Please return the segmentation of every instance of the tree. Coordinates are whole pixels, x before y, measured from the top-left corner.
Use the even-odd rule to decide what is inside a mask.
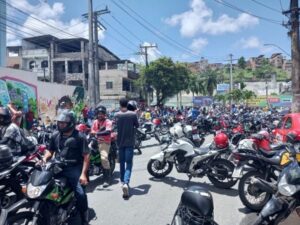
[[[256,97],[256,95],[253,91],[247,90],[243,90],[242,93],[243,99],[246,100],[246,105],[248,105],[248,101],[251,99]]]
[[[213,93],[216,88],[218,82],[217,77],[218,79],[218,71],[212,70],[208,69],[210,70],[207,70],[201,74],[201,77],[204,82],[204,86],[209,96],[213,96]]]
[[[148,67],[143,70],[145,78],[145,83],[149,84],[155,91],[156,95],[157,105],[163,104],[168,98],[174,96],[182,90],[186,90],[188,82],[183,81],[188,79],[188,71],[186,67],[181,64],[176,64],[170,59],[172,58],[163,57],[151,62]]]
[[[238,89],[235,89],[233,90],[227,94],[228,98],[233,100],[234,101],[238,103],[239,101],[243,99],[243,95],[242,90]]]
[[[267,59],[263,59],[263,60],[260,66],[256,69],[254,73],[256,77],[261,79],[265,79],[269,77],[270,77],[271,74],[276,73],[276,72],[275,68],[271,65]]]
[[[244,57],[240,57],[238,60],[238,67],[241,69],[245,69],[247,65],[247,63]]]

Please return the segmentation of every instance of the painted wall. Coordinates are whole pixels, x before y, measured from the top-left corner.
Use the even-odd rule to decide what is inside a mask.
[[[78,91],[75,86],[70,86],[59,84],[37,81],[37,75],[32,72],[25,71],[0,67],[0,100],[4,106],[10,101],[18,102],[16,103],[21,104],[25,112],[29,106],[36,110],[36,114],[37,114],[43,118],[49,116],[52,120],[56,115],[56,107],[60,98],[64,96],[69,96],[72,98],[76,97],[74,93]]]

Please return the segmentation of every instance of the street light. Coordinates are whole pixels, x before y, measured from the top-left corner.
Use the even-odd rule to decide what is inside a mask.
[[[291,57],[291,54],[289,53],[279,46],[275,44],[269,43],[268,44],[264,44],[264,46],[272,46],[276,47],[282,51],[287,55],[290,57]]]

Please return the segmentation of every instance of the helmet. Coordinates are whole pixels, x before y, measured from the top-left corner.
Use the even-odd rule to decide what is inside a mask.
[[[181,207],[179,207],[178,213],[182,220],[183,220],[183,224],[203,224],[208,225],[215,224],[213,221],[213,216],[214,208],[213,199],[211,194],[209,191],[202,187],[196,186],[192,186],[183,192],[183,193],[181,197]]]
[[[12,150],[8,147],[10,146],[4,145],[0,145],[0,170],[3,170],[8,168],[13,162],[13,157]]]
[[[179,124],[177,124],[171,128],[170,127],[170,131],[172,135],[178,137],[176,138],[180,138],[184,137],[183,129],[181,125]]]
[[[9,108],[4,107],[0,107],[0,125],[9,125],[11,122],[11,115],[9,110],[7,109]]]
[[[98,105],[95,110],[95,115],[99,115],[97,114],[100,113],[106,114],[107,112],[106,107],[102,105]]]
[[[75,128],[76,122],[76,120],[73,112],[68,110],[63,110],[58,116],[56,119],[57,122],[63,122],[68,123],[68,124],[65,128],[61,129],[59,127],[58,125],[58,130],[61,132],[66,132],[70,131]]]
[[[258,134],[263,136],[265,139],[269,139],[270,136],[268,132],[264,130],[263,130],[258,133]]]
[[[224,133],[221,133],[217,134],[214,138],[214,142],[216,146],[218,149],[222,149],[228,147],[229,143],[228,136]]]
[[[135,111],[137,108],[137,102],[133,100],[130,100],[127,104],[127,109],[130,111]]]

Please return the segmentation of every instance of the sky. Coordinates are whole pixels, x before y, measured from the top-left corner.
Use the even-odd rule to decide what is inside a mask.
[[[140,45],[154,45],[158,47],[149,49],[149,59],[154,60],[163,56],[171,57],[174,61],[191,62],[198,61],[203,57],[207,59],[212,63],[226,63],[229,58],[229,54],[233,54],[234,59],[244,56],[246,58],[257,56],[262,54],[268,56],[278,52],[289,58],[285,52],[289,53],[291,42],[287,34],[288,29],[281,25],[289,19],[281,14],[282,10],[287,10],[289,6],[289,0],[93,0],[94,10],[102,10],[107,6],[110,13],[102,15],[99,19],[106,29],[99,30],[100,44],[105,46],[122,59],[129,59],[135,62],[144,63],[145,59],[140,54]],[[88,22],[81,16],[88,11],[88,0],[7,0],[8,20],[8,45],[19,45],[21,37],[46,34],[51,34],[61,38],[88,37]],[[273,44],[267,46],[264,44]]]

